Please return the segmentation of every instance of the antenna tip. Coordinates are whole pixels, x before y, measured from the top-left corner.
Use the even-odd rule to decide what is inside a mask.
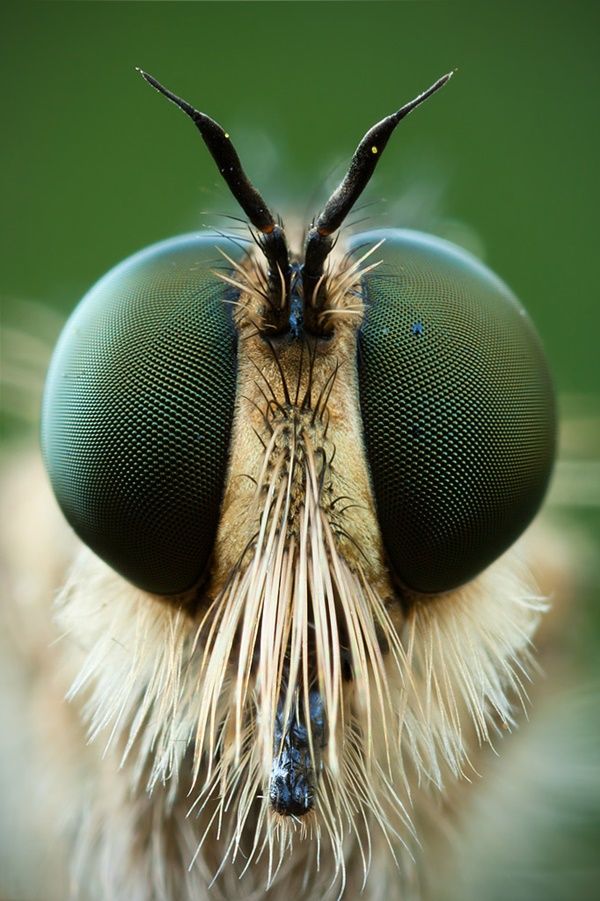
[[[445,75],[441,76],[437,83],[440,87],[446,84],[453,76],[457,70],[456,67],[445,74]]]
[[[140,67],[135,67],[136,72],[138,72],[146,82],[155,88],[156,90],[164,92],[164,90],[158,81],[151,75],[145,71]]]
[[[140,74],[145,81],[157,91],[161,93],[179,105],[182,106],[184,102],[172,95],[156,78],[139,67],[135,67],[136,71]]]

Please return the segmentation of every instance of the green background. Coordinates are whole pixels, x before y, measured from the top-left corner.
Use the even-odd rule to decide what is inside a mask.
[[[39,392],[49,350],[62,321],[88,287],[112,265],[139,248],[167,236],[220,222],[219,213],[238,212],[191,123],[141,81],[133,68],[139,65],[222,123],[230,133],[251,178],[278,212],[305,225],[327,196],[364,131],[450,69],[459,69],[449,85],[399,127],[363,200],[376,202],[354,217],[370,216],[365,226],[383,224],[424,228],[457,241],[477,253],[512,286],[531,314],[544,340],[559,392],[563,422],[561,461],[552,496],[559,520],[576,537],[585,561],[594,560],[600,532],[598,411],[600,406],[598,248],[600,129],[600,4],[579,2],[507,3],[24,3],[4,6],[1,15],[0,64],[2,97],[0,286],[3,304],[3,426],[11,446],[35,430]],[[565,835],[551,837],[539,864],[541,871],[551,857],[565,882],[535,878],[511,887],[511,898],[587,897],[598,875],[592,848],[600,833],[596,809],[585,816],[576,811]],[[595,677],[600,632],[597,611],[598,579],[593,572],[582,579],[582,613],[571,641],[585,683]],[[509,897],[491,882],[488,897]]]

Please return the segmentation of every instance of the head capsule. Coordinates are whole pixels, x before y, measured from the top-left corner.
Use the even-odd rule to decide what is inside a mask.
[[[145,79],[191,118],[253,227],[251,253],[223,235],[184,236],[150,247],[116,267],[87,294],[65,327],[50,366],[42,413],[42,451],[57,499],[74,531],[115,570],[143,591],[203,603],[201,626],[187,606],[203,661],[191,694],[201,698],[197,735],[207,740],[196,755],[199,762],[220,757],[223,737],[236,745],[221,764],[247,760],[250,800],[259,795],[279,815],[302,816],[323,798],[323,771],[334,796],[342,773],[373,754],[372,736],[391,722],[399,746],[388,758],[404,759],[395,693],[369,691],[369,678],[383,686],[403,654],[392,654],[412,593],[439,594],[474,578],[513,542],[537,511],[548,481],[555,447],[554,399],[548,368],[535,329],[507,286],[463,250],[431,236],[391,229],[357,235],[332,255],[337,231],[368,182],[397,124],[450,79],[447,74],[414,100],[372,127],[359,143],[346,176],[307,230],[304,251],[289,252],[283,228],[246,176],[228,134],[217,123],[143,73]],[[350,735],[372,700],[379,693],[381,729]],[[482,719],[485,688],[462,700]],[[500,648],[498,668],[512,664],[512,650]],[[336,815],[342,823],[349,807],[337,799]],[[436,741],[431,730],[423,745],[431,746],[436,767]],[[342,764],[334,776],[326,769],[336,757]],[[345,717],[357,698],[360,717]]]
[[[532,324],[507,287],[467,253],[438,239],[410,232],[390,230],[355,236],[348,246],[350,258],[359,247],[377,248],[376,266],[365,267],[356,287],[364,311],[356,331],[358,398],[365,454],[380,529],[390,568],[402,586],[425,593],[444,591],[474,577],[508,547],[531,520],[541,502],[551,470],[555,441],[554,398],[547,365]],[[60,505],[77,534],[111,566],[139,587],[158,594],[178,595],[197,586],[207,568],[215,538],[227,473],[238,376],[238,336],[230,311],[246,290],[239,278],[247,255],[233,242],[218,235],[180,237],[149,248],[114,269],[88,293],[67,324],[50,366],[42,415],[42,444],[45,461]],[[265,274],[252,289],[261,306],[257,329],[265,341],[326,341],[335,333],[329,261],[337,230],[366,186],[397,124],[450,79],[447,74],[414,100],[373,126],[359,143],[346,176],[308,229],[303,256],[289,253],[283,227],[246,176],[227,131],[143,72],[143,77],[191,118],[253,227]],[[227,273],[216,275],[220,250],[227,254]]]

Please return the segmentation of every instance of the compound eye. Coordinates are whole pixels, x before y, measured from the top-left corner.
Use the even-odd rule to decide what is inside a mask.
[[[384,230],[354,236],[352,244],[362,251],[383,238],[385,242],[376,253],[383,264],[363,277],[363,294],[367,310],[359,341],[358,363],[361,407],[366,448],[382,535],[393,571],[405,586],[421,592],[445,592],[471,579],[503,553],[524,530],[541,504],[552,468],[555,446],[555,414],[553,388],[541,344],[528,316],[510,291],[494,274],[467,253],[440,239],[410,231]]]
[[[101,279],[82,300],[67,323],[55,351],[48,374],[42,410],[42,452],[54,491],[68,522],[83,541],[118,572],[141,589],[164,595],[186,592],[202,577],[213,545],[225,479],[236,386],[236,335],[230,313],[231,290],[211,271],[222,264],[219,247],[235,258],[241,255],[230,241],[213,236],[184,236],[152,246],[126,260]]]

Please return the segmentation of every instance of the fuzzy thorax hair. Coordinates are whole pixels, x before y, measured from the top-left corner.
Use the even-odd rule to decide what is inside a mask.
[[[355,260],[336,257],[327,276],[328,305],[320,315],[336,322],[331,336],[296,340],[269,335],[269,311],[260,264],[253,258],[225,278],[241,289],[234,313],[239,333],[239,376],[230,463],[210,575],[194,596],[171,604],[132,587],[84,550],[59,599],[59,614],[77,673],[69,697],[80,705],[91,737],[106,755],[103,767],[122,765],[123,794],[112,805],[101,798],[85,842],[112,842],[125,804],[152,810],[153,829],[177,846],[161,866],[181,866],[176,897],[192,897],[196,878],[228,897],[237,896],[242,872],[250,891],[278,885],[289,895],[289,874],[298,872],[299,885],[343,888],[346,878],[359,888],[379,850],[406,863],[418,845],[415,829],[422,797],[474,772],[476,749],[514,721],[514,705],[524,702],[530,639],[543,606],[516,551],[511,551],[467,586],[432,598],[399,593],[387,570],[363,446],[356,373],[356,338],[363,311],[357,282],[374,258]],[[289,771],[286,743],[294,727],[300,737],[292,750],[306,753],[301,780],[305,815],[282,815],[273,799],[281,769]],[[132,874],[114,875],[122,887]],[[175,877],[163,871],[159,879],[170,884]]]

